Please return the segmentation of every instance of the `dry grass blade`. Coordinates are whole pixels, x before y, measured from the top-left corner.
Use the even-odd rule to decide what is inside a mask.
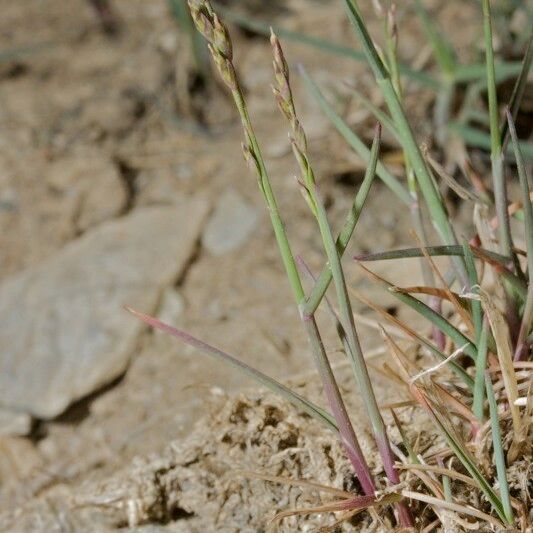
[[[473,487],[478,488],[477,482],[470,477],[450,469],[430,465],[418,464],[402,464],[397,467],[401,470],[419,470],[432,472],[437,474],[444,475],[462,482],[468,485]]]
[[[402,491],[402,495],[408,498],[427,503],[438,508],[444,509],[466,515],[483,520],[497,528],[502,528],[504,527],[502,523],[490,515],[489,515],[471,507],[454,503],[450,503],[443,500],[420,493],[406,490]]]
[[[387,289],[389,293],[394,295],[398,299],[410,307],[435,326],[439,328],[445,335],[449,336],[456,345],[461,346],[466,344],[465,353],[475,360],[477,355],[477,351],[474,343],[440,314],[435,311],[421,301],[409,295],[397,291],[397,287],[380,276],[360,264],[360,268],[367,274],[369,278],[377,282],[383,287]],[[471,386],[474,383],[467,380]]]
[[[430,389],[432,385],[429,381],[427,386],[422,387],[413,383],[410,387],[410,391],[415,399],[426,411],[446,440],[448,445],[475,481],[502,520],[507,521],[502,503],[490,484],[485,478],[479,469],[474,458],[469,451],[467,447],[458,434],[445,408],[441,406],[436,398],[432,393]],[[397,363],[404,380],[409,383],[411,377],[408,372],[404,361],[404,356],[392,339],[385,334],[385,338],[391,349],[391,354]]]
[[[444,354],[433,344],[407,325],[381,307],[377,305],[354,289],[350,287],[350,291],[356,296],[356,298],[381,315],[404,332],[411,338],[429,350],[434,355],[442,361],[447,359],[447,356]],[[450,366],[452,370],[468,387],[473,389],[474,385],[474,382],[470,376],[466,373],[464,369],[457,365],[454,361],[450,361]]]
[[[517,380],[513,364],[513,359],[510,336],[508,326],[502,314],[496,307],[490,296],[485,291],[480,290],[480,296],[483,307],[487,315],[495,341],[497,348],[497,353],[508,399],[513,422],[514,434],[514,441],[516,446],[520,446],[522,438],[522,422],[519,407],[514,404],[518,397],[518,389]]]
[[[484,203],[482,199],[473,192],[467,189],[461,185],[431,156],[426,149],[424,153],[425,158],[438,175],[448,187],[454,191],[461,199],[469,201],[473,203]]]
[[[400,287],[394,288],[395,292],[400,292],[408,294],[422,294],[427,295],[434,296],[442,300],[452,302],[449,292],[452,292],[453,299],[460,302],[461,295],[455,292],[450,291],[433,287],[419,286],[414,286],[410,287]],[[464,310],[465,304],[461,303],[461,306]]]

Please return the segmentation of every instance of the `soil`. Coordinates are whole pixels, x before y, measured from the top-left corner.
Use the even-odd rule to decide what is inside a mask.
[[[165,0],[117,0],[113,3],[121,25],[117,35],[104,34],[88,1],[11,2],[3,0],[0,24],[0,281],[47,258],[93,227],[147,205],[163,205],[193,193],[207,198],[213,207],[223,192],[233,187],[259,212],[259,226],[243,247],[225,256],[212,256],[199,244],[186,270],[170,289],[181,297],[184,307],[174,318],[179,327],[221,347],[275,377],[304,376],[293,381],[319,402],[320,388],[311,372],[308,352],[257,185],[240,155],[241,130],[227,95],[217,82],[194,88],[188,41],[171,17]],[[235,469],[304,478],[340,488],[354,483],[337,441],[318,425],[270,395],[250,390],[244,395],[232,396],[250,385],[243,377],[164,336],[145,331],[140,338],[126,374],[50,422],[36,421],[30,437],[0,437],[0,529],[12,531],[103,531],[125,528],[131,531],[264,531],[277,510],[320,503],[317,492],[231,475]],[[286,139],[286,125],[278,115],[270,91],[270,51],[266,39],[237,29],[233,32],[238,67],[296,254],[300,252],[315,271],[323,265],[315,226],[292,178],[296,170]],[[310,140],[310,149],[333,223],[338,227],[365,170],[360,160],[348,150],[295,78],[295,97]],[[284,47],[291,62],[302,61],[333,98],[337,98],[361,136],[370,142],[374,124],[369,114],[351,100],[340,79],[370,88],[372,78],[364,66],[349,59],[325,55],[292,42]],[[387,188],[376,182],[348,255],[411,244],[409,216]],[[351,43],[352,38],[340,3],[292,0],[262,13],[256,2],[235,2],[239,10],[267,18],[289,28]],[[403,20],[402,54],[407,62],[419,61],[427,54],[419,27]],[[430,95],[412,91],[412,118],[420,140],[429,140]],[[472,36],[465,26],[476,20],[462,2],[453,1],[438,12],[445,21],[458,16],[464,22],[457,36],[465,50]],[[307,530],[334,523],[331,514],[285,519],[282,531]],[[378,264],[375,270],[398,282],[418,283],[412,264]],[[343,359],[327,316],[320,315],[327,351],[342,368]],[[346,261],[350,284],[372,296],[378,295],[355,265]],[[402,396],[373,371],[383,403]],[[381,344],[373,329],[361,326],[363,346],[370,350]],[[360,532],[369,525],[363,516],[341,528]],[[361,440],[372,458],[369,429],[361,429]],[[392,139],[385,138],[385,156],[395,157]],[[353,412],[362,412],[354,394],[348,394]],[[395,301],[379,293],[382,305],[393,306]],[[372,468],[379,470],[379,462],[371,459]],[[346,379],[343,388],[354,393]]]

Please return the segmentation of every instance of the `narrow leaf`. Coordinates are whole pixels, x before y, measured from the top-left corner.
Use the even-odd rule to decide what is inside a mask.
[[[423,251],[419,248],[408,248],[406,249],[388,251],[371,254],[367,254],[355,256],[354,259],[361,262],[387,260],[395,259],[416,258],[423,257]],[[424,249],[429,256],[464,256],[465,252],[463,246],[459,245],[452,245],[450,246],[430,246]],[[482,248],[471,246],[471,252],[480,259],[487,261],[489,260],[496,264],[503,266],[509,262],[511,258]]]
[[[488,322],[485,320],[482,326],[481,333],[478,340],[478,356],[476,360],[476,368],[474,392],[473,405],[473,410],[476,417],[480,423],[484,421],[484,409],[483,405],[485,396],[485,376],[487,352],[488,326]]]
[[[503,443],[498,414],[498,408],[491,381],[490,374],[486,371],[485,379],[487,396],[489,405],[492,433],[493,447],[498,479],[498,483],[505,515],[508,523],[512,524],[514,520],[513,516],[513,512],[510,499],[509,487],[507,477],[507,468],[505,462],[505,457],[503,449]]]
[[[154,328],[169,334],[194,347],[207,354],[225,362],[236,368],[273,392],[280,395],[292,404],[323,424],[331,430],[338,434],[337,425],[334,418],[327,412],[280,383],[236,358],[194,337],[189,334],[164,323],[157,319],[126,306],[126,310],[147,324]]]
[[[444,38],[441,32],[440,33],[420,0],[415,0],[415,9],[427,38],[432,47],[435,58],[441,70],[448,76],[452,76],[456,66],[454,54],[451,44]]]
[[[508,325],[503,315],[496,307],[489,295],[484,291],[480,289],[480,296],[483,307],[486,313],[491,326],[497,349],[496,351],[503,377],[513,423],[515,440],[520,438],[522,425],[519,407],[514,404],[518,398],[517,380],[513,363],[511,344]]]
[[[515,82],[515,83],[508,106],[510,115],[513,122],[515,121],[526,89],[530,69],[533,59],[533,34],[529,39],[525,54],[522,63],[522,68]],[[504,121],[501,133],[501,142],[503,146],[505,146],[509,132],[509,121]]]
[[[514,359],[519,359],[525,355],[526,349],[524,341],[528,334],[533,321],[533,209],[531,201],[529,181],[526,168],[519,145],[513,119],[508,109],[507,114],[507,119],[513,147],[517,164],[519,179],[522,192],[524,220],[528,266],[527,265],[529,283],[527,293],[526,303],[524,309],[515,352]],[[531,49],[531,39],[530,42],[528,50]]]
[[[376,169],[378,161],[381,137],[381,128],[378,124],[370,153],[370,158],[363,181],[356,195],[351,208],[347,215],[343,228],[336,241],[336,246],[339,256],[342,257],[352,236],[362,211],[370,190],[372,184],[376,174]],[[305,305],[305,312],[310,315],[316,310],[330,283],[332,278],[331,269],[326,265],[322,271]]]

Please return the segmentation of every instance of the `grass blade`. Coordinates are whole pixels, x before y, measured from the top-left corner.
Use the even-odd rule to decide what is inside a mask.
[[[126,310],[153,328],[169,334],[187,344],[205,353],[234,367],[254,380],[287,400],[297,408],[305,412],[313,418],[320,422],[334,432],[338,433],[337,425],[332,415],[301,396],[282,384],[227,353],[196,338],[189,334],[162,322],[156,318],[147,315],[127,306]]]
[[[487,86],[489,109],[491,144],[491,158],[496,210],[499,223],[499,232],[500,250],[503,255],[512,256],[512,241],[508,209],[507,192],[503,164],[502,146],[500,132],[497,92],[495,76],[490,0],[483,0],[483,23],[485,43],[487,76]]]
[[[478,355],[476,361],[476,367],[474,391],[473,402],[473,411],[477,419],[481,424],[484,420],[484,402],[486,386],[485,385],[485,377],[487,353],[488,327],[488,321],[485,320],[482,326],[481,333],[478,339]]]
[[[448,124],[448,128],[460,137],[470,146],[487,150],[491,150],[491,143],[490,136],[483,131],[471,126],[453,121]],[[518,143],[523,154],[523,156],[529,160],[533,159],[533,142],[521,141]],[[511,147],[507,146],[505,151],[506,155],[514,156],[513,155]]]
[[[486,64],[482,63],[476,63],[472,64],[457,65],[454,75],[455,83],[467,84],[473,82],[480,82],[480,87],[484,87],[486,83]],[[495,61],[495,78],[497,82],[501,82],[505,80],[519,75],[522,68],[522,62],[518,61],[505,62],[503,61]]]
[[[498,415],[498,408],[491,381],[490,372],[485,373],[486,392],[488,400],[490,414],[494,455],[496,465],[499,489],[504,512],[508,523],[512,524],[514,520],[510,498],[509,487],[507,477],[507,468],[505,463],[505,459],[502,442],[502,438]]]
[[[529,283],[527,293],[526,302],[519,331],[514,357],[517,361],[525,355],[527,348],[524,342],[531,327],[533,319],[533,210],[530,198],[530,190],[529,181],[526,168],[518,142],[513,119],[509,110],[507,110],[507,119],[513,147],[517,164],[518,174],[522,192],[524,220],[528,266],[527,265]]]
[[[368,415],[387,476],[393,485],[399,484],[400,480],[394,465],[394,458],[386,430],[374,392],[355,326],[352,309],[349,298],[344,274],[341,264],[339,254],[327,219],[327,215],[316,185],[315,185],[311,193],[316,208],[317,218],[332,274],[333,280],[335,285],[342,324],[345,333],[347,351]],[[408,510],[402,504],[398,504],[398,509],[403,527],[408,527],[413,523]]]
[[[425,34],[432,47],[436,61],[442,72],[449,77],[452,77],[456,67],[456,61],[452,46],[443,36],[436,27],[425,8],[420,0],[415,0],[414,7],[420,21]]]
[[[508,107],[513,122],[515,121],[517,116],[527,84],[528,77],[533,58],[533,36],[530,36],[522,64],[522,67],[519,75],[516,80]],[[504,121],[501,133],[501,139],[502,147],[506,145],[509,132],[509,120]]]
[[[364,178],[349,212],[343,228],[336,242],[336,247],[340,257],[342,257],[358,221],[375,176],[379,153],[381,134],[381,129],[378,124],[370,153],[370,161],[367,167]],[[330,283],[332,278],[331,270],[327,265],[321,273],[305,305],[305,312],[311,314],[316,310]]]
[[[387,260],[424,257],[421,248],[409,248],[362,255],[354,256],[354,260],[362,262]],[[429,256],[451,256],[455,255],[465,257],[465,252],[463,246],[459,245],[454,245],[450,246],[431,246],[424,249]],[[475,256],[481,259],[490,260],[497,264],[504,265],[510,261],[510,258],[502,255],[482,248],[474,247],[469,247]]]

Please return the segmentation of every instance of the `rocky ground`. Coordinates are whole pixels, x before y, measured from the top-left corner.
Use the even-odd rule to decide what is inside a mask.
[[[225,530],[262,531],[263,514],[275,502],[293,503],[294,489],[258,489],[250,496],[221,475],[238,463],[252,469],[249,452],[224,456],[225,429],[234,401],[222,408],[220,399],[249,385],[241,376],[168,338],[150,332],[122,309],[125,304],[155,315],[221,347],[277,378],[311,374],[310,360],[257,185],[240,156],[240,127],[226,94],[217,83],[195,88],[188,40],[170,15],[166,1],[118,0],[114,3],[121,27],[118,35],[104,35],[88,1],[11,1],[3,0],[0,29],[0,436],[0,526],[7,530],[48,531],[104,530],[155,521],[171,531]],[[235,29],[236,61],[294,247],[315,270],[323,265],[316,230],[292,178],[295,168],[287,142],[286,126],[278,115],[270,91],[271,71],[269,46],[263,37]],[[346,148],[296,79],[295,94],[332,221],[339,223],[363,174],[363,163]],[[303,62],[366,141],[372,139],[373,119],[350,97],[343,80],[370,88],[371,74],[360,64],[288,42],[285,50],[291,62]],[[352,43],[348,24],[339,3],[292,0],[264,11],[252,2],[233,2],[235,9],[297,30]],[[348,255],[411,243],[408,214],[380,182],[374,187]],[[281,457],[289,448],[307,449],[311,437],[301,432],[303,420],[280,403],[251,396],[261,408],[250,420],[261,419],[270,404],[280,418],[272,427],[276,439],[290,439],[273,451]],[[211,488],[212,499],[161,504],[161,494],[171,495],[169,487],[154,496],[159,480],[148,480],[144,493],[139,481],[156,461],[162,461],[163,483]],[[406,61],[422,63],[429,57],[418,27],[405,20],[402,53]],[[422,141],[431,133],[424,124],[432,97],[415,90],[411,115]],[[377,270],[400,282],[407,277],[414,286],[413,264],[376,266]],[[470,11],[451,1],[438,15],[466,22],[474,20]],[[337,446],[322,433],[315,466],[306,463],[301,473],[320,474],[324,448]],[[92,529],[72,510],[86,506],[112,509],[109,516],[89,514]],[[356,267],[347,263],[351,284],[376,295]],[[326,328],[326,345],[334,361],[340,361],[333,331]],[[376,348],[376,334],[362,328],[364,347]],[[396,152],[392,140],[385,137],[384,154],[393,164]],[[245,438],[244,421],[231,419],[237,440]],[[463,30],[454,42],[460,50],[474,38]],[[213,472],[205,478],[205,455],[217,455]],[[209,522],[196,521],[203,505],[209,508]],[[342,466],[323,482],[341,482]],[[256,506],[253,518],[243,516],[242,506]],[[209,413],[197,432],[191,437],[193,423]],[[158,458],[132,461],[134,457],[160,453]],[[273,445],[260,430],[262,447]],[[202,468],[188,466],[200,461]]]

